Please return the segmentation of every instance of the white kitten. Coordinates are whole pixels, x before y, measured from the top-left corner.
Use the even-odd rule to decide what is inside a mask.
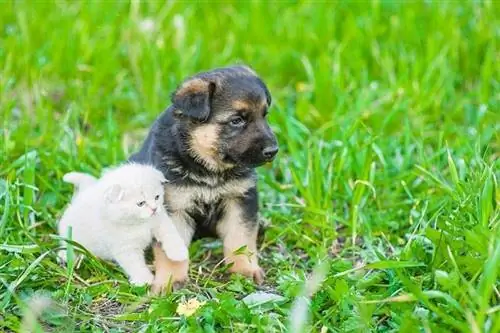
[[[75,184],[75,193],[71,203],[63,214],[58,227],[60,236],[68,238],[70,226],[72,230],[72,239],[82,245],[96,256],[106,260],[114,260],[124,269],[133,284],[150,284],[153,280],[153,276],[146,264],[144,256],[144,250],[151,242],[154,236],[160,243],[167,256],[174,261],[183,261],[188,259],[188,249],[167,214],[163,205],[165,179],[162,173],[151,166],[136,164],[127,164],[106,172],[99,180],[86,174],[74,172],[64,175],[65,181]],[[66,251],[62,250],[59,255],[62,260],[66,262]]]

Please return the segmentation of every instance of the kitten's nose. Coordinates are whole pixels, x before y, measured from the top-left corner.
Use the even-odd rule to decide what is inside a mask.
[[[152,214],[155,214],[157,210],[157,207],[153,207],[155,208],[151,208]]]

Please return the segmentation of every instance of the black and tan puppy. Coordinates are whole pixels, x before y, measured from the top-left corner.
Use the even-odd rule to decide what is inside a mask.
[[[278,151],[276,138],[269,126],[266,118],[271,101],[271,96],[265,84],[250,68],[242,66],[232,66],[201,73],[185,80],[172,95],[172,104],[154,123],[140,151],[130,157],[131,161],[151,163],[162,171],[168,180],[165,190],[165,205],[179,231],[188,245],[195,237],[216,236],[222,238],[225,257],[228,263],[232,263],[231,271],[251,277],[258,283],[263,282],[264,274],[257,261],[258,205],[255,168],[273,160]],[[156,277],[152,290],[159,291],[171,277],[173,283],[183,283],[188,277],[188,262],[176,263],[169,260],[158,246],[154,246]],[[233,253],[244,245],[249,251],[244,254]]]

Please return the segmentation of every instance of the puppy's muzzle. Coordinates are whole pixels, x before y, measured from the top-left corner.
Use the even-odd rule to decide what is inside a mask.
[[[277,154],[279,150],[278,146],[276,145],[271,145],[273,146],[268,146],[263,148],[261,154],[262,152],[263,159],[267,162],[269,162],[273,160]]]

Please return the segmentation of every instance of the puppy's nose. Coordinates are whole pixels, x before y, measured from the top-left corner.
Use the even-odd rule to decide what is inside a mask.
[[[262,151],[262,153],[264,157],[266,160],[270,160],[275,157],[279,149],[278,146],[268,146],[270,147],[265,147]]]

